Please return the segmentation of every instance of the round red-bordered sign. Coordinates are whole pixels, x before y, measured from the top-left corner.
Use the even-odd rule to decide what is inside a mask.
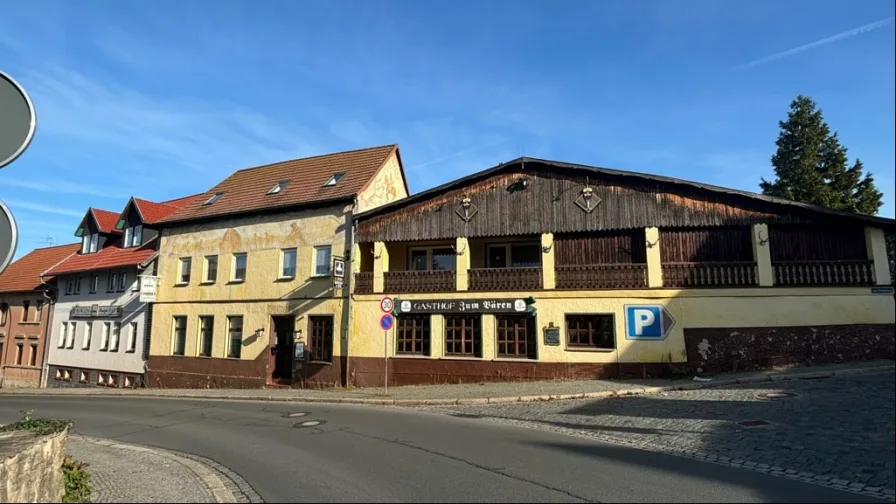
[[[394,302],[392,298],[387,296],[381,299],[380,306],[381,310],[385,313],[391,313],[394,309]]]

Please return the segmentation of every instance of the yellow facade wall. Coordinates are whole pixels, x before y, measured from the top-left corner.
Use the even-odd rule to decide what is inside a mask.
[[[358,208],[356,212],[360,213],[397,200],[407,197],[408,195],[398,156],[393,152],[365,190],[358,195]]]
[[[538,338],[538,360],[545,362],[595,363],[630,362],[686,362],[686,355],[683,328],[718,328],[804,326],[860,324],[893,324],[896,320],[896,306],[892,295],[871,293],[870,288],[784,288],[776,290],[764,289],[673,290],[663,289],[620,291],[568,291],[459,293],[400,295],[401,299],[521,298],[532,295],[536,298]],[[617,350],[566,350],[565,317],[566,313],[611,313],[615,315]],[[383,357],[383,330],[378,326],[382,313],[379,307],[380,295],[356,295],[353,304],[351,339],[351,357]],[[623,307],[628,304],[662,304],[676,321],[665,341],[627,340]],[[484,314],[482,319],[483,337],[483,360],[496,360],[496,328],[494,315]],[[433,315],[431,325],[431,345],[433,358],[442,357],[444,345],[444,325],[442,315]],[[561,344],[557,346],[544,346],[542,329],[552,323],[561,329]],[[389,333],[390,354],[394,356],[395,338],[394,330]]]

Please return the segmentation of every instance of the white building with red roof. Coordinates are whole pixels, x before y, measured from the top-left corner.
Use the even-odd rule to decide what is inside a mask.
[[[191,201],[192,196],[159,203],[131,197],[121,213],[92,208],[88,209],[75,234],[81,239],[80,249],[68,258],[43,272],[43,277],[55,277],[58,288],[58,298],[53,308],[53,326],[48,330],[47,387],[92,386],[121,387],[137,387],[142,385],[150,331],[152,304],[139,301],[140,275],[155,275],[158,240],[157,223]]]

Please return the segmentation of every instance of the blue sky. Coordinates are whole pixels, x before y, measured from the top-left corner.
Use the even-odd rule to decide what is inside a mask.
[[[761,176],[770,177],[777,124],[798,92],[814,97],[854,158],[860,157],[886,195],[881,215],[894,216],[894,5],[891,0],[843,1],[813,0],[729,2],[715,0],[547,1],[228,1],[194,0],[37,2],[6,5],[0,23],[0,66],[26,86],[38,109],[39,129],[31,148],[16,162],[0,171],[0,196],[15,213],[22,234],[17,257],[52,238],[56,244],[74,241],[73,232],[88,206],[120,211],[131,195],[159,201],[203,191],[239,168],[314,154],[399,142],[413,193],[522,155],[661,174],[754,191]],[[870,30],[850,31],[889,18]]]

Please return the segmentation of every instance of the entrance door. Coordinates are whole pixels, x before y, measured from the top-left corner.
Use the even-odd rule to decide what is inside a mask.
[[[272,380],[291,380],[293,371],[295,318],[292,316],[273,316],[274,338],[272,345],[272,357],[273,363]]]

